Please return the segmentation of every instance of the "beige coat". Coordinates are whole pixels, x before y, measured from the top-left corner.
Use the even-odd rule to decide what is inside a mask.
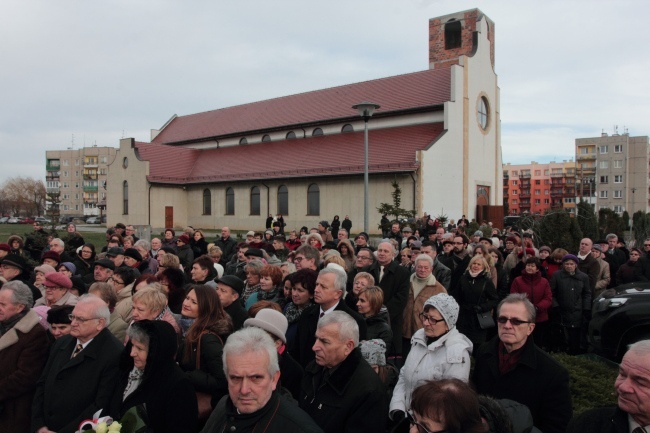
[[[413,281],[417,274],[412,274],[410,279],[409,294],[404,312],[403,332],[402,335],[404,339],[410,339],[415,333],[415,332],[423,327],[422,323],[418,316],[422,311],[423,313],[424,304],[430,297],[440,293],[447,293],[447,290],[437,281],[433,275],[430,276],[428,284],[424,287],[416,297],[414,296]]]
[[[133,284],[129,284],[117,293],[118,301],[116,305],[115,310],[122,318],[128,325],[132,320],[132,290]]]

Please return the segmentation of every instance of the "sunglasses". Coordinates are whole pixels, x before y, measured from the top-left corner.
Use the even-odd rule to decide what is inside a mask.
[[[508,318],[504,316],[500,316],[497,318],[497,322],[501,324],[505,324],[509,321],[514,326],[518,326],[523,324],[532,323],[529,321],[525,321],[515,318]]]

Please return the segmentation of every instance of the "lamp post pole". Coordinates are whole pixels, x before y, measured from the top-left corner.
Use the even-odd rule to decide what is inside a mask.
[[[632,195],[631,208],[632,211],[630,215],[630,226],[632,234],[632,238],[635,239],[634,226],[634,196],[636,189],[637,188],[631,188]]]
[[[369,154],[368,150],[369,146],[368,141],[368,123],[369,119],[373,114],[374,110],[380,108],[379,105],[369,102],[364,102],[352,106],[353,109],[357,109],[360,115],[364,120],[364,199],[364,232],[368,233],[369,219]]]

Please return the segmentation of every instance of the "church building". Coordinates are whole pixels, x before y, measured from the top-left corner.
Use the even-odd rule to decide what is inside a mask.
[[[350,215],[353,234],[362,230],[364,211],[364,120],[352,106],[368,100],[380,106],[368,119],[369,232],[380,233],[378,205],[392,202],[393,182],[397,180],[402,192],[401,207],[436,216],[442,213],[455,220],[462,217],[491,220],[498,226],[503,216],[503,183],[500,132],[499,90],[495,70],[495,24],[477,8],[429,20],[429,64],[426,70],[234,106],[201,113],[173,117],[158,130],[152,130],[150,143],[124,138],[108,170],[106,213],[109,225],[121,222],[158,228],[191,226],[203,228],[262,229],[267,216],[282,214],[289,230],[316,226],[318,221]]]

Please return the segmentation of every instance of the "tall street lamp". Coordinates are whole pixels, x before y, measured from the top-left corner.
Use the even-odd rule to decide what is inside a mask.
[[[380,106],[371,102],[364,101],[351,107],[358,110],[359,114],[364,120],[365,127],[364,140],[364,227],[364,232],[368,233],[369,198],[368,187],[369,182],[368,163],[368,120],[373,114],[375,109],[381,108]]]

